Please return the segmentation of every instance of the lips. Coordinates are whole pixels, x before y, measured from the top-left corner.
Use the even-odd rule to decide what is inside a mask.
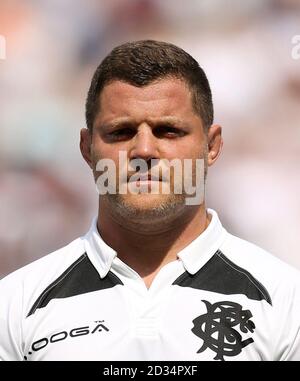
[[[148,175],[144,176],[143,175],[139,176],[140,181],[162,181],[159,178],[159,177]]]
[[[150,174],[143,175],[135,174],[128,179],[128,182],[145,181],[162,181],[159,177],[155,176],[151,176]]]

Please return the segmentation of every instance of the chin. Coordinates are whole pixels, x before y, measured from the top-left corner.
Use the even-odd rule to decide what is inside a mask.
[[[146,222],[153,223],[155,220],[160,221],[171,218],[178,214],[185,206],[185,199],[182,197],[177,197],[180,195],[170,195],[141,194],[137,195],[119,195],[110,200],[110,208],[112,212],[114,212],[123,218],[128,220],[133,219],[137,222]]]
[[[122,199],[125,204],[127,204],[138,209],[150,209],[159,207],[166,203],[171,202],[173,198],[169,195],[153,194],[140,194],[136,195],[128,195]]]

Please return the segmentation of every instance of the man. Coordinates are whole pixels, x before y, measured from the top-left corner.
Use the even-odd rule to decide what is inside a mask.
[[[270,360],[300,360],[300,289],[299,272],[257,247],[230,234],[223,228],[216,212],[206,208],[203,190],[208,167],[216,162],[222,147],[221,127],[213,122],[213,108],[210,88],[206,76],[195,60],[180,48],[163,42],[141,41],[122,45],[114,49],[101,63],[94,74],[86,102],[87,129],[81,131],[80,147],[83,157],[93,171],[99,194],[99,212],[87,234],[59,250],[15,272],[1,281],[0,302],[0,358],[4,360]],[[180,171],[170,164],[173,160],[182,165]],[[194,186],[178,187],[192,180]],[[154,177],[153,170],[159,168]]]

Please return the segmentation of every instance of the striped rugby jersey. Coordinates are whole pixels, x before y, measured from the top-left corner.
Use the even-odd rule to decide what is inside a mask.
[[[14,272],[0,281],[0,360],[42,360],[158,360],[227,361],[250,360],[300,360],[300,272],[256,246],[230,234],[223,228],[216,212],[208,208],[212,218],[208,228],[177,255],[178,259],[161,268],[148,290],[139,275],[119,259],[116,252],[103,241],[97,230],[97,219],[95,218],[88,233],[65,247],[38,260]]]

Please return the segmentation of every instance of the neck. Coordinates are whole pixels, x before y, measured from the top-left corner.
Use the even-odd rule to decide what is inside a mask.
[[[210,219],[206,212],[205,204],[195,207],[189,206],[173,221],[152,224],[151,232],[130,221],[121,221],[111,215],[109,208],[101,205],[101,213],[98,214],[98,230],[103,240],[116,251],[119,258],[138,273],[145,280],[150,279],[149,284],[161,267],[172,261],[177,260],[177,253],[185,247],[201,234],[208,226]]]

